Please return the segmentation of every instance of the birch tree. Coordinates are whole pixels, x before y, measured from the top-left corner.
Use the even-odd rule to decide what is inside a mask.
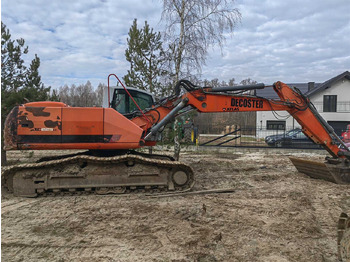
[[[188,77],[195,72],[200,72],[203,64],[204,66],[208,53],[208,48],[217,44],[222,48],[225,38],[225,33],[232,33],[236,24],[240,19],[241,15],[238,9],[233,7],[234,1],[226,0],[164,0],[163,4],[162,21],[166,24],[165,37],[165,42],[167,42],[169,47],[167,52],[168,70],[173,73],[169,76],[175,84],[180,78]],[[180,148],[179,143],[179,137],[175,135],[174,143],[175,143],[174,159],[179,159]],[[175,129],[178,127],[177,120],[175,120]],[[180,133],[177,129],[174,134]]]
[[[234,1],[226,0],[164,0],[163,3],[162,21],[164,22],[166,27],[164,37],[166,43],[168,43],[168,67],[173,71],[174,82],[178,81],[182,77],[186,77],[194,72],[200,72],[202,67],[205,63],[208,54],[208,50],[211,46],[218,45],[222,48],[225,41],[226,35],[232,34],[236,24],[240,21],[241,15],[238,9],[233,7]]]

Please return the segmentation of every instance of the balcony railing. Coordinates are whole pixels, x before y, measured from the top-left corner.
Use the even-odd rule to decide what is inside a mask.
[[[337,102],[337,107],[336,112],[342,112],[342,113],[346,112],[350,112],[350,101],[348,102]],[[324,112],[323,109],[323,102],[315,102],[313,103],[316,108],[318,112]]]

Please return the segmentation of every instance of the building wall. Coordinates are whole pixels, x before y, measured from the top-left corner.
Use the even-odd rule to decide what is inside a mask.
[[[333,84],[331,88],[326,89],[322,92],[318,93],[311,97],[312,104],[313,103],[318,111],[326,121],[350,121],[350,80],[343,79]],[[337,95],[337,112],[323,112],[323,95]]]
[[[314,95],[310,97],[311,102],[314,104],[317,110],[326,121],[346,121],[350,123],[350,81],[344,78],[343,79],[335,83],[329,88],[319,92]],[[266,130],[266,124],[268,120],[286,120],[286,131],[295,128],[300,128],[300,125],[286,111],[270,112],[266,112],[257,112],[257,129],[261,128],[262,130]],[[337,95],[337,112],[323,112],[323,95]],[[284,131],[272,130],[267,131],[269,132],[264,131],[266,135],[281,133]]]

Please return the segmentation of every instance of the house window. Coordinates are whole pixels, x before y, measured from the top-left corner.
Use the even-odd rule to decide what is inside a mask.
[[[275,120],[267,120],[266,122],[267,130],[285,130],[286,124],[286,122],[285,121]]]
[[[323,98],[323,112],[337,112],[337,96],[335,95],[324,95]]]

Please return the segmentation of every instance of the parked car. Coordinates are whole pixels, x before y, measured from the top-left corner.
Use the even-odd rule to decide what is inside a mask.
[[[270,146],[277,147],[317,147],[315,143],[307,137],[304,134],[301,129],[297,128],[298,129],[294,129],[282,134],[268,136],[265,138],[265,142]]]
[[[339,144],[340,151],[348,151],[340,145]],[[346,147],[350,150],[350,142],[346,143],[345,142]]]

